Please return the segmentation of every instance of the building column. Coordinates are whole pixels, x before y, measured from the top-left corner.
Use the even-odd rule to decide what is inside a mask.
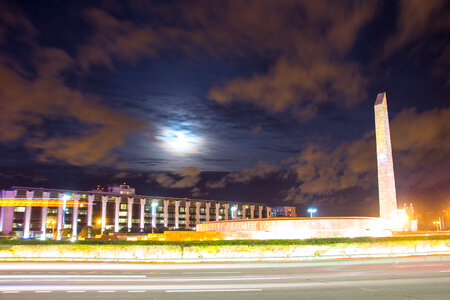
[[[158,201],[154,199],[151,204],[151,213],[152,219],[151,223],[152,227],[152,234],[153,232],[153,228],[156,228],[156,223],[157,211]]]
[[[140,200],[140,231],[143,232],[144,232],[144,228],[145,214],[145,209],[146,199],[142,198]]]
[[[72,221],[72,240],[74,240],[77,238],[78,232],[77,233],[78,227],[77,229],[78,221],[78,207],[80,196],[79,194],[76,194],[72,195],[74,203],[73,201]]]
[[[65,205],[63,204],[64,200],[63,199],[64,195],[60,193],[58,195],[58,201],[59,203],[57,213],[57,240],[61,240],[62,236],[63,222],[65,211]]]
[[[229,204],[224,204],[225,208],[225,220],[228,220],[229,218]]]
[[[127,211],[128,209],[127,218],[127,224],[128,232],[131,232],[132,226],[132,214],[133,210],[132,207],[134,200],[134,198],[130,197],[128,198]]]
[[[88,195],[88,199],[87,214],[87,226],[92,226],[93,208],[94,201],[95,195]]]
[[[30,230],[31,212],[32,206],[29,206],[32,204],[34,193],[33,191],[26,191],[27,204],[28,204],[25,208],[24,220],[23,233],[23,238],[29,238],[30,236]]]
[[[246,219],[246,213],[247,205],[242,205],[242,219]]]
[[[266,214],[267,218],[270,218],[271,216],[271,211],[270,207],[267,206],[266,209]]]
[[[40,240],[45,240],[46,238],[46,231],[47,223],[46,225],[47,219],[48,206],[43,206],[41,209],[41,230],[42,232]],[[48,202],[50,197],[50,192],[43,192],[43,199]]]
[[[253,205],[250,206],[251,210],[251,214],[250,218],[253,219],[254,219],[254,214],[255,206]]]
[[[201,202],[196,202],[196,224],[199,224],[200,222],[200,210]]]
[[[259,206],[259,217],[258,215],[259,219],[262,219],[263,206]]]
[[[102,212],[101,229],[102,234],[105,231],[106,227],[106,211],[108,199],[108,196],[102,196]]]
[[[211,204],[212,203],[208,202],[206,204],[206,222],[209,222],[210,220],[210,210]]]
[[[6,211],[4,206],[1,206],[0,209],[0,232],[3,232],[3,228],[4,216]],[[2,192],[3,194],[3,191]]]
[[[219,221],[220,219],[220,203],[215,203],[215,219],[216,217],[215,221]]]
[[[190,226],[190,201],[186,201],[185,212],[185,225],[186,229],[189,229],[190,228],[189,224]]]
[[[163,203],[164,207],[163,211],[164,215],[164,227],[168,228],[168,214],[169,200],[164,200]]]
[[[2,231],[0,231],[8,234],[12,229],[14,213],[14,206],[10,206],[4,207],[2,205]],[[2,194],[3,198],[10,199],[14,199],[16,198],[17,190],[12,190],[14,191],[2,191]]]
[[[114,232],[117,233],[118,233],[119,229],[119,213],[120,209],[121,197],[115,197],[115,207],[114,224]]]
[[[179,211],[180,201],[175,201],[175,228],[178,229],[179,227]]]
[[[189,229],[190,222],[189,218],[190,219],[191,212],[189,210],[190,205],[191,207],[191,202],[187,201],[186,202],[186,229]]]

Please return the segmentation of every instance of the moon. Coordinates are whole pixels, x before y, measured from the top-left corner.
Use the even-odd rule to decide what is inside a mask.
[[[202,139],[191,132],[187,130],[181,131],[183,130],[176,130],[166,129],[162,135],[161,139],[162,139],[164,149],[169,152],[175,155],[182,155],[198,153],[201,143]]]

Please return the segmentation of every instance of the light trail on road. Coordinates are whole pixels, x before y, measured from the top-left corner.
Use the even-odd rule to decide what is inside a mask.
[[[445,299],[450,292],[450,257],[396,259],[395,261],[388,259],[322,262],[313,264],[305,263],[285,263],[198,264],[176,265],[146,264],[95,264],[63,263],[65,269],[61,270],[61,263],[0,263],[0,299],[16,300],[30,298],[31,294],[38,299],[45,297],[46,300],[60,299],[65,294],[82,295],[86,298],[92,298],[113,299],[146,299],[150,296],[159,299],[223,299],[227,295],[249,299],[299,298],[300,293],[310,299],[332,298],[339,299],[373,297],[377,299],[386,299],[416,297],[427,299]]]

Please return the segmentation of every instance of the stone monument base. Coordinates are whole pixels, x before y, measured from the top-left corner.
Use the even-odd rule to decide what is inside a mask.
[[[312,218],[286,218],[252,219],[217,221],[209,222],[197,225],[197,231],[230,232],[238,232],[243,233],[251,239],[299,239],[353,237],[365,237],[369,236],[373,237],[392,236],[391,231],[387,229],[382,219],[378,218],[364,217],[329,217],[325,218],[316,217]]]

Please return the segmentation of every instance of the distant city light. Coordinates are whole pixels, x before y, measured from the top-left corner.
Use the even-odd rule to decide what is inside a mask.
[[[310,214],[311,219],[312,218],[314,213],[318,212],[317,211],[317,209],[315,208],[308,208],[307,212],[311,213]]]

